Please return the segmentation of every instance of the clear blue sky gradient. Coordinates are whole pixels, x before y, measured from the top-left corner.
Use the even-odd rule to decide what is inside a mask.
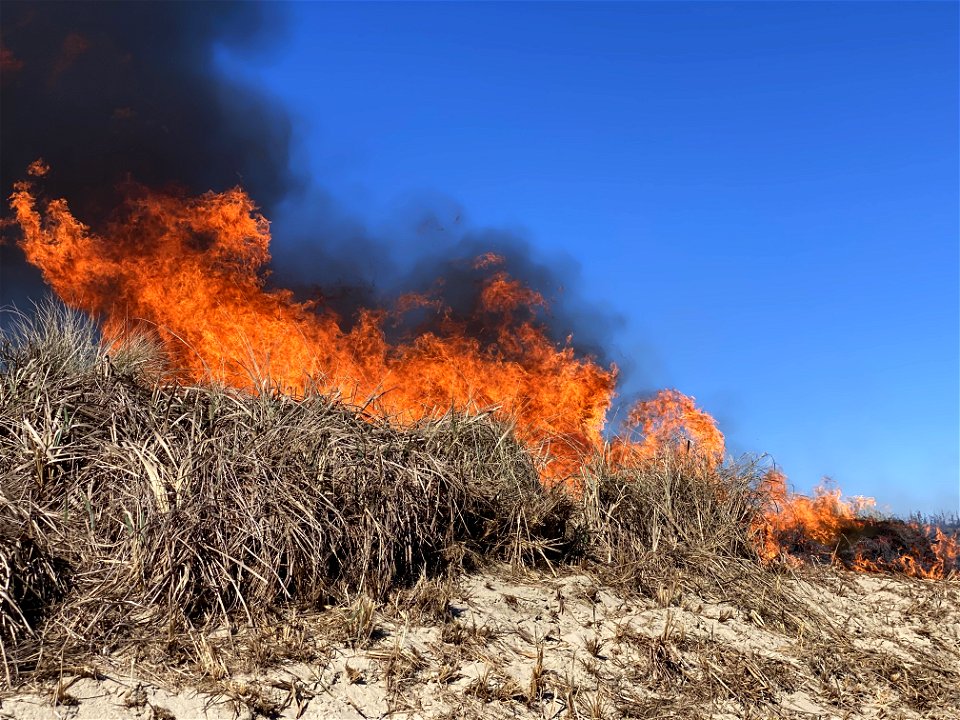
[[[826,474],[848,493],[871,495],[893,512],[957,512],[960,505],[960,272],[958,210],[958,5],[954,3],[812,3],[717,4],[306,4],[282,7],[292,20],[287,34],[272,51],[240,58],[223,47],[217,57],[224,72],[265,87],[294,115],[298,168],[315,186],[273,218],[278,268],[296,263],[306,226],[343,238],[358,230],[394,241],[398,257],[415,233],[404,229],[425,208],[448,220],[463,212],[462,228],[506,228],[526,239],[537,259],[572,258],[580,267],[580,294],[625,319],[608,340],[614,357],[630,367],[625,392],[676,386],[717,416],[734,452],[769,452],[799,490],[808,491]]]

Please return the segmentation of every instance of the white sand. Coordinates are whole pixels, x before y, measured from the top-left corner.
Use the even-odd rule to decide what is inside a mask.
[[[682,717],[727,718],[960,718],[960,582],[923,582],[843,573],[825,582],[798,585],[808,600],[828,614],[847,641],[825,646],[816,627],[790,635],[776,631],[757,614],[687,596],[672,608],[596,587],[589,577],[491,574],[464,578],[451,600],[455,616],[445,633],[438,624],[377,616],[378,640],[357,649],[335,642],[322,662],[276,667],[255,677],[243,676],[177,682],[174,677],[149,678],[117,656],[98,660],[99,679],[69,673],[58,683],[17,687],[3,694],[0,717],[28,720],[234,719],[259,717],[270,703],[282,719],[483,717],[552,718]],[[534,679],[540,650],[543,662],[539,682]]]

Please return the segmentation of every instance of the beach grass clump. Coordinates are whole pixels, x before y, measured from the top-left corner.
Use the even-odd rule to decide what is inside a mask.
[[[649,460],[630,466],[611,466],[601,458],[585,471],[580,520],[587,536],[586,552],[594,570],[610,585],[630,588],[658,601],[662,607],[682,605],[686,598],[695,597],[733,605],[758,622],[768,624],[790,634],[801,632],[818,612],[807,606],[781,576],[789,569],[782,563],[762,561],[757,536],[764,524],[766,498],[762,489],[763,458],[746,458],[719,464],[681,447],[667,448]]]
[[[374,607],[392,598],[399,612],[433,620],[454,633],[450,586],[457,574],[495,561],[517,569],[538,566],[588,573],[671,606],[695,596],[733,605],[754,621],[799,636],[821,622],[782,582],[789,567],[759,555],[769,498],[762,489],[765,469],[759,460],[717,462],[682,447],[668,447],[650,459],[627,466],[596,458],[569,485],[541,483],[542,466],[495,411],[443,412],[406,425],[316,390],[291,397],[263,378],[252,393],[209,382],[187,385],[169,370],[160,346],[147,336],[129,335],[121,342],[106,340],[92,321],[60,305],[48,304],[13,319],[0,334],[0,656],[8,685],[19,676],[38,677],[104,653],[126,652],[163,663],[189,662],[218,678],[229,672],[220,651],[243,648],[260,630],[331,609],[342,636],[361,646],[375,638]],[[941,541],[941,556],[956,563],[950,539]],[[280,658],[286,651],[276,643],[258,656]],[[860,544],[890,540],[875,534],[853,539]],[[295,646],[306,649],[308,631],[297,630]],[[600,638],[589,652],[600,655]]]
[[[560,553],[571,504],[542,487],[535,462],[506,425],[485,414],[467,415],[449,412],[404,428],[315,392],[296,398],[277,392],[244,393],[212,384],[186,387],[158,374],[160,354],[146,341],[121,345],[104,343],[93,326],[69,309],[46,307],[4,335],[0,349],[0,497],[12,518],[0,517],[0,560],[6,563],[7,590],[0,605],[8,663],[25,669],[38,657],[44,640],[84,650],[121,647],[130,641],[238,622],[252,624],[289,603],[316,607],[362,592],[376,598],[422,577],[492,559],[528,562]],[[54,615],[45,636],[36,620]]]
[[[763,511],[763,497],[758,488],[757,464],[752,462],[718,464],[681,449],[667,448],[653,459],[635,465],[616,467],[600,461],[586,472],[583,504],[584,520],[592,535],[593,552],[606,564],[620,568],[642,567],[652,562],[679,567],[694,567],[740,560],[755,561],[757,557],[754,530]]]
[[[51,526],[51,518],[29,513],[11,502],[4,496],[0,496],[0,656],[6,670],[8,655],[25,640],[37,637],[48,609],[66,594],[68,587],[69,568],[52,551],[47,541],[45,530]],[[10,680],[9,668],[6,679]]]

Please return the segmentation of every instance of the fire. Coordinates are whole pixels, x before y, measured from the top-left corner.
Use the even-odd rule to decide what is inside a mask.
[[[40,158],[30,164],[27,169],[28,174],[34,177],[44,177],[50,172],[50,166]]]
[[[630,411],[622,433],[614,442],[611,451],[614,462],[623,465],[641,464],[650,460],[665,447],[675,447],[685,452],[689,452],[715,466],[721,463],[725,454],[725,440],[714,418],[704,411],[696,407],[694,398],[685,395],[676,390],[662,390],[652,399],[639,401]]]
[[[852,531],[859,526],[861,514],[875,505],[873,499],[860,497],[844,500],[840,491],[822,485],[816,488],[812,497],[791,493],[787,486],[787,476],[776,467],[765,474],[761,487],[767,506],[761,529],[763,538],[761,555],[768,561],[783,553],[789,555],[791,547],[799,543],[813,542],[823,546],[832,547],[837,545],[844,533]]]
[[[485,273],[468,314],[454,313],[438,295],[408,293],[391,309],[362,309],[350,327],[329,307],[296,301],[289,291],[265,288],[271,236],[268,222],[241,188],[187,199],[138,187],[102,233],[77,220],[63,198],[39,204],[30,181],[17,184],[10,203],[22,232],[21,248],[64,302],[100,317],[107,337],[123,337],[134,329],[150,331],[160,340],[182,382],[213,380],[240,388],[260,391],[266,383],[295,394],[317,389],[406,423],[452,408],[464,410],[491,408],[514,425],[517,435],[543,461],[542,478],[549,484],[561,482],[577,493],[584,461],[605,451],[604,424],[614,396],[617,372],[552,341],[537,316],[547,305],[544,296],[508,275],[502,258],[490,252],[475,259],[473,269]],[[919,577],[942,577],[960,562],[957,536],[917,524],[872,518],[873,500],[843,497],[839,491],[820,487],[811,497],[790,493],[783,473],[773,469],[764,478],[759,489],[766,506],[754,529],[762,560],[786,559],[789,563],[820,554],[857,571],[901,571]],[[636,404],[605,455],[618,466],[640,467],[667,447],[715,468],[725,460],[725,440],[714,419],[678,390],[666,390]],[[433,320],[401,340],[390,341],[384,329],[412,311],[426,312]],[[44,178],[51,169],[40,159],[27,170],[33,178]]]
[[[490,252],[475,259],[473,268],[487,272],[469,317],[456,317],[438,298],[415,294],[403,296],[392,310],[363,310],[349,331],[336,313],[313,304],[296,302],[288,291],[265,289],[265,267],[269,261],[270,226],[241,188],[185,199],[140,188],[102,235],[76,219],[63,199],[52,200],[40,211],[30,183],[19,183],[10,201],[24,235],[21,245],[28,259],[42,270],[45,280],[65,302],[101,317],[107,334],[115,337],[146,325],[159,337],[183,380],[196,381],[210,377],[236,387],[255,389],[266,376],[283,389],[301,394],[308,386],[375,409],[404,423],[453,407],[461,409],[494,407],[514,423],[520,439],[549,461],[543,472],[547,481],[563,480],[572,485],[585,459],[602,449],[604,423],[615,392],[616,367],[603,368],[591,359],[578,357],[571,346],[556,347],[537,320],[537,310],[547,305],[543,296],[508,275],[499,256]],[[694,449],[719,464],[725,445],[714,420],[680,392],[670,389],[639,403],[630,414],[626,433],[614,442],[621,462],[642,462],[667,445]],[[432,309],[436,322],[402,343],[389,343],[384,332],[385,323],[413,309]],[[38,160],[28,170],[32,176],[45,176],[49,166]]]
[[[761,557],[766,563],[781,558],[794,565],[809,557],[821,557],[841,566],[858,571],[878,572],[895,571],[914,577],[935,579],[949,576],[960,560],[960,539],[956,534],[948,535],[940,528],[914,521],[888,520],[874,516],[875,500],[858,496],[844,498],[840,490],[822,485],[815,489],[812,497],[789,492],[785,474],[777,468],[766,473],[760,489],[767,504],[764,514],[755,527]]]
[[[476,265],[490,271],[478,292],[471,316],[456,317],[434,297],[406,296],[395,310],[363,310],[349,331],[331,310],[295,301],[288,291],[264,289],[265,267],[269,261],[270,225],[241,189],[184,199],[141,189],[102,235],[75,219],[64,199],[52,200],[40,211],[30,185],[21,182],[10,200],[24,237],[20,246],[64,301],[101,317],[107,334],[121,336],[135,326],[148,326],[160,339],[184,380],[195,381],[211,377],[236,387],[254,389],[265,376],[284,389],[299,394],[314,384],[323,392],[338,394],[349,403],[366,404],[403,423],[454,407],[462,409],[494,407],[514,422],[520,439],[550,460],[543,474],[548,480],[569,479],[580,467],[584,458],[602,445],[603,424],[614,393],[616,370],[576,356],[572,347],[556,347],[537,320],[536,309],[546,304],[542,296],[507,275],[498,256],[484,255]],[[416,307],[432,307],[437,313],[432,326],[397,344],[388,343],[383,327],[394,315]]]

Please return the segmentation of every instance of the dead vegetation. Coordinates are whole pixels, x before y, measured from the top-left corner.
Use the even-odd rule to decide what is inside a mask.
[[[786,580],[790,570],[784,565],[760,563],[755,536],[762,517],[764,499],[757,486],[763,469],[757,460],[730,462],[718,467],[695,456],[679,453],[664,454],[642,467],[613,470],[601,462],[586,473],[582,506],[585,527],[591,532],[588,547],[598,573],[608,585],[626,586],[654,599],[663,607],[678,605],[684,597],[692,594],[718,602],[727,602],[754,616],[759,623],[771,622],[792,632],[816,619],[816,609],[803,605],[795,596]]]
[[[858,607],[829,613],[812,588],[829,593],[833,603],[866,602],[860,582],[830,570],[760,562],[754,537],[764,501],[757,488],[763,468],[750,461],[715,466],[680,452],[667,453],[640,468],[614,470],[599,460],[583,475],[581,499],[542,486],[535,460],[492,415],[447,413],[408,428],[313,392],[293,399],[264,383],[256,396],[211,385],[184,386],[163,375],[163,360],[151,342],[105,345],[81,315],[47,306],[0,339],[0,648],[7,690],[29,683],[55,681],[54,704],[70,704],[100,663],[123,662],[162,676],[190,680],[221,699],[265,717],[297,717],[334,685],[382,691],[391,712],[421,712],[425,686],[436,701],[432,715],[466,701],[462,716],[605,717],[805,717],[815,707],[850,715],[866,704],[903,709],[902,717],[939,717],[940,708],[960,708],[960,654],[940,642],[944,627],[960,627],[956,583],[947,581],[900,585],[890,621],[901,630],[885,638],[856,626]],[[316,676],[257,681],[256,674],[285,662],[316,668]],[[482,585],[465,586],[464,570],[487,572]],[[122,695],[139,709],[149,705],[142,691]]]
[[[46,642],[67,655],[123,646],[132,639],[184,637],[235,622],[257,625],[291,603],[316,608],[358,595],[378,598],[421,577],[473,566],[480,558],[519,562],[559,553],[570,503],[543,489],[531,458],[505,427],[485,416],[450,413],[406,429],[314,393],[297,399],[267,389],[255,396],[213,386],[191,387],[152,382],[159,361],[147,342],[138,347],[102,345],[81,316],[49,307],[35,319],[23,319],[14,337],[4,337],[0,357],[0,580],[4,580],[2,649],[9,674],[37,667]],[[353,632],[363,632],[363,617],[356,617]]]

